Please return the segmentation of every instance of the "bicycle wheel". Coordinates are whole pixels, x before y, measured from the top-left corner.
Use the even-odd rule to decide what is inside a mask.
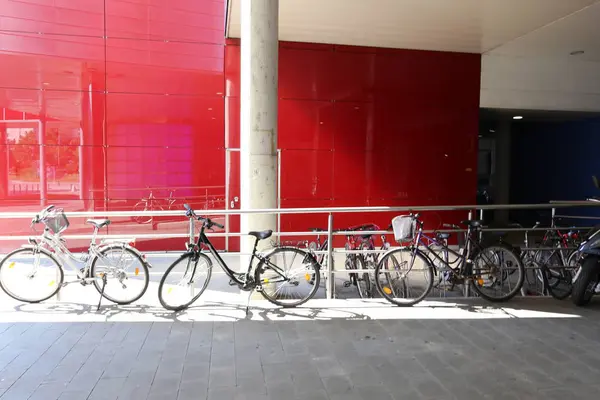
[[[411,306],[420,302],[428,295],[433,285],[433,267],[427,257],[420,251],[416,249],[404,248],[399,248],[387,253],[382,257],[375,270],[375,280],[376,286],[380,294],[388,301],[393,304],[400,306]]]
[[[371,284],[370,277],[368,272],[359,272],[354,274],[355,283],[360,298],[371,298]],[[367,268],[364,258],[361,256],[353,256],[354,262],[353,267],[358,270]]]
[[[595,290],[600,280],[600,276],[598,266],[600,259],[598,256],[586,256],[581,262],[580,269],[574,279],[571,298],[573,303],[578,306],[584,306],[590,303],[595,294]]]
[[[137,212],[150,211],[163,211],[163,207],[155,201],[148,202],[144,201],[140,201],[133,206],[133,211]],[[141,224],[146,224],[151,223],[154,217],[152,216],[135,216],[131,218],[133,218],[136,223]]]
[[[551,276],[555,281],[554,283],[548,285],[548,293],[554,298],[558,300],[563,300],[570,296],[572,292],[573,280],[578,264],[578,256],[577,252],[573,252],[568,256],[566,265],[556,271],[556,269],[544,268],[547,277]]]
[[[10,252],[0,263],[0,286],[5,293],[16,300],[29,303],[37,303],[48,299],[55,295],[60,289],[64,279],[64,275],[61,266],[51,253],[44,249],[22,248]]]
[[[511,246],[499,243],[481,249],[473,255],[472,273],[473,279],[472,286],[477,293],[486,300],[496,302],[509,300],[519,292],[524,282],[525,269],[521,260]],[[497,290],[503,290],[508,285],[507,292]]]
[[[296,307],[306,302],[314,296],[319,287],[320,279],[320,270],[319,265],[312,255],[298,248],[282,247],[274,250],[259,262],[255,270],[255,281],[259,286],[261,295],[273,304],[284,307]]]
[[[210,280],[212,272],[212,263],[209,257],[201,253],[186,253],[180,257],[167,269],[160,282],[158,290],[159,301],[166,310],[179,311],[187,308],[197,300],[203,293],[206,289]]]
[[[136,301],[143,296],[147,289],[149,282],[149,273],[148,268],[144,260],[132,249],[121,244],[115,244],[103,248],[99,251],[99,255],[94,258],[91,264],[90,276],[96,278],[93,282],[95,287],[102,296],[108,300],[117,304],[124,305],[132,303]],[[106,284],[103,283],[103,279],[106,279]]]

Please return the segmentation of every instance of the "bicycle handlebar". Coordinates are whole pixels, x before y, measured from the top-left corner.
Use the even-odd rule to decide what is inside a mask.
[[[205,225],[205,227],[209,229],[215,226],[221,229],[225,229],[224,225],[215,222],[210,219],[211,218],[206,217],[198,216],[194,211],[188,204],[184,204],[184,208],[186,209],[186,216],[191,218],[195,218],[200,221]]]

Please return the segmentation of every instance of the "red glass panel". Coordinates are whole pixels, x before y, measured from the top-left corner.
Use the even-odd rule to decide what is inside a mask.
[[[201,153],[202,149],[224,148],[224,103],[222,97],[196,96],[167,96],[148,94],[109,93],[107,97],[107,134],[106,138],[108,146],[140,146],[189,147],[205,157],[210,158],[214,155],[205,152]]]
[[[107,60],[107,91],[115,92],[141,93],[203,95],[222,96],[224,92],[223,71],[223,46],[214,44],[155,41],[109,38],[107,42],[106,56]]]
[[[0,63],[2,70],[11,72],[0,74],[0,87],[58,90],[88,90],[91,83],[91,90],[104,91],[104,43],[102,38],[79,36],[53,35],[45,35],[26,33],[14,33],[0,32]]]
[[[104,34],[104,0],[22,0],[18,1],[8,0],[0,0],[0,30],[6,31],[25,32],[63,35],[96,36],[101,38]]]
[[[106,0],[106,29],[108,37],[115,37],[160,40],[186,41],[216,43],[220,44],[224,43],[225,4],[223,0],[187,0],[139,2],[118,0]]]

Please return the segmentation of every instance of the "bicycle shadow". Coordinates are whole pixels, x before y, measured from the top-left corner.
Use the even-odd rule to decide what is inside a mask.
[[[338,308],[320,307],[274,308],[251,304],[247,311],[245,304],[228,303],[216,301],[212,301],[201,305],[194,306],[182,311],[169,311],[158,305],[137,304],[127,305],[120,305],[112,304],[102,305],[97,311],[97,305],[73,302],[30,304],[19,304],[12,307],[14,312],[25,313],[40,316],[65,316],[68,320],[70,316],[84,316],[97,317],[92,319],[83,319],[82,322],[144,322],[175,321],[188,322],[212,320],[236,321],[241,320],[261,322],[324,320],[338,319],[353,320],[372,320],[370,316],[365,313]]]
[[[449,300],[435,299],[427,300],[412,307],[397,307],[377,301],[323,302],[315,302],[294,308],[275,307],[268,304],[251,303],[246,313],[246,304],[220,301],[208,301],[177,312],[166,310],[159,305],[145,304],[118,305],[114,304],[103,304],[98,311],[96,304],[76,302],[25,304],[17,304],[6,308],[7,314],[16,313],[24,313],[32,316],[31,321],[66,322],[158,322],[243,321],[262,322],[347,320],[351,321],[437,319],[500,319],[597,317],[600,309],[596,304],[586,308],[578,308],[568,301],[562,302],[547,298],[525,298],[514,298],[508,303],[489,303],[482,299],[455,299]],[[17,320],[28,320],[19,316]]]

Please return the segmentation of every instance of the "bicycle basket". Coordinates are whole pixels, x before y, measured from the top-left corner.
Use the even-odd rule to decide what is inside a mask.
[[[407,215],[401,215],[393,218],[392,222],[392,226],[394,233],[395,240],[399,243],[409,241],[414,239],[416,230],[416,220],[413,216]]]
[[[69,221],[61,208],[58,208],[47,214],[46,216],[42,221],[47,228],[55,234],[60,233],[67,229],[69,225]]]

